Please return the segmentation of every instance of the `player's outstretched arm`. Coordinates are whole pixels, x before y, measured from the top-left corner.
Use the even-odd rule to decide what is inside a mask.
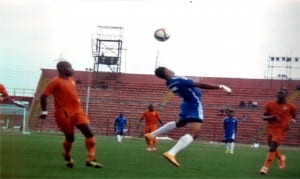
[[[232,92],[231,88],[227,87],[229,86],[224,85],[220,84],[222,85],[217,85],[212,83],[208,83],[196,82],[194,80],[194,86],[196,86],[203,89],[221,89],[227,92],[227,93],[231,93]]]

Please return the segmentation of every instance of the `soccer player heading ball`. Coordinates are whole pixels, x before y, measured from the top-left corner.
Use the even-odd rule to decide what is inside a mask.
[[[166,80],[166,84],[167,88],[175,94],[183,99],[180,109],[178,122],[174,121],[165,123],[163,126],[154,131],[150,133],[145,134],[145,136],[149,141],[159,135],[159,134],[166,133],[176,128],[184,127],[188,123],[190,131],[179,139],[175,145],[168,151],[163,154],[164,157],[177,167],[180,166],[175,157],[178,152],[182,150],[190,144],[193,140],[197,138],[204,120],[203,115],[203,111],[201,99],[202,94],[200,88],[205,89],[210,89],[212,90],[221,89],[228,93],[231,93],[231,89],[224,85],[219,85],[197,81],[185,77],[175,76],[173,71],[165,67],[158,67],[155,71],[155,75],[160,78]]]

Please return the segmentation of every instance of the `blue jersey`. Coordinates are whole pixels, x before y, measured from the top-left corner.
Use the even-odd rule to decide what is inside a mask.
[[[126,127],[127,121],[127,119],[123,116],[119,116],[115,118],[115,125],[116,129],[114,129],[118,132],[124,131],[122,130]]]
[[[224,119],[224,123],[223,121],[224,127],[224,139],[227,140],[231,139],[235,139],[235,135],[237,128],[237,119],[233,117],[227,117],[225,118]]]
[[[175,76],[170,79],[166,81],[166,86],[167,84],[168,89],[178,96],[183,100],[180,107],[179,119],[188,121],[192,119],[194,121],[202,121],[203,119],[203,110],[201,100],[201,93],[200,89],[194,86],[193,85],[193,80],[185,77],[181,77]]]

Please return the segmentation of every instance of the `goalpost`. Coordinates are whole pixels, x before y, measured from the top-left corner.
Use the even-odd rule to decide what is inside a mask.
[[[10,106],[0,106],[0,131],[18,132],[22,132],[24,134],[30,134],[30,131],[29,133],[28,129],[27,108],[14,107]]]

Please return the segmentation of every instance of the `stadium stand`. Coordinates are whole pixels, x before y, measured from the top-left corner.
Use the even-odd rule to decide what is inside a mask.
[[[105,84],[105,87],[93,83],[91,86],[88,108],[88,115],[91,121],[93,130],[96,134],[109,136],[114,135],[113,126],[113,121],[120,111],[124,113],[128,119],[128,130],[127,135],[138,137],[143,137],[143,128],[135,128],[138,122],[141,114],[151,102],[161,113],[161,119],[165,122],[172,120],[177,120],[178,109],[180,102],[179,98],[170,96],[166,89],[163,81],[153,75],[120,73],[115,74],[104,72],[98,72],[100,76],[103,75],[101,82],[97,81],[98,84]],[[247,120],[239,120],[238,131],[236,141],[242,143],[252,143],[256,141],[263,143],[265,142],[264,133],[265,123],[262,119],[262,109],[263,105],[267,100],[274,99],[276,90],[281,86],[287,86],[291,95],[297,92],[296,86],[300,84],[300,80],[241,79],[235,78],[191,77],[219,84],[225,84],[231,87],[234,92],[230,95],[225,94],[222,90],[203,90],[203,98],[205,117],[205,121],[203,125],[199,140],[212,141],[220,142],[223,138],[223,117],[217,114],[220,108],[225,106],[229,106],[234,109],[237,117],[247,116]],[[39,115],[40,109],[39,98],[47,83],[51,78],[57,74],[56,70],[48,69],[42,69],[42,73],[37,88],[31,107],[29,115],[29,127],[30,131],[56,132],[57,131],[53,116],[53,103],[50,99],[48,110],[50,114],[46,120],[39,120]],[[74,77],[81,82],[77,84],[79,96],[84,110],[86,109],[88,82],[88,73],[84,71],[76,71]],[[284,145],[300,145],[300,122],[297,122],[289,133]],[[240,108],[239,103],[243,100],[248,101],[252,100],[257,102],[258,106],[254,108]],[[176,139],[188,128],[184,128],[168,134],[168,137]],[[299,111],[300,98],[298,94],[294,99]]]

